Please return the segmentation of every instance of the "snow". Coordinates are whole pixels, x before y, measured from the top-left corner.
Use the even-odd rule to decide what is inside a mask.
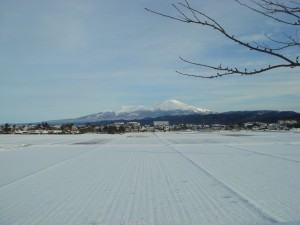
[[[169,99],[171,100],[167,100],[159,104],[149,105],[122,106],[120,109],[116,110],[116,114],[124,113],[128,113],[138,111],[172,111],[177,110],[195,112],[193,113],[198,113],[211,112],[210,110],[204,109],[189,105],[174,99]]]
[[[183,103],[173,99],[174,100],[168,100],[163,102],[159,104],[149,105],[133,105],[123,106],[114,110],[107,110],[107,111],[89,115],[73,119],[68,119],[48,121],[51,124],[80,123],[85,123],[101,121],[108,120],[129,120],[142,119],[150,117],[150,118],[154,118],[162,116],[182,115],[197,114],[209,114],[214,112],[209,110],[196,107]]]
[[[196,113],[202,112],[200,113],[206,112],[210,112],[210,110],[199,108],[186,104],[174,99],[170,99],[155,106],[153,107],[157,110],[167,111],[176,110],[188,111],[192,111]]]
[[[122,135],[4,135],[0,136],[0,225],[119,225],[123,224],[168,225],[205,225],[209,224],[216,225],[268,225],[272,224],[285,225],[293,225],[300,224],[300,134],[291,132],[217,132],[213,133],[129,133]]]

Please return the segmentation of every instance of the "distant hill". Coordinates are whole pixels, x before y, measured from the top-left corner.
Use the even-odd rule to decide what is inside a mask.
[[[154,118],[147,118],[135,120],[130,120],[144,124],[152,125],[154,121],[168,121],[172,124],[222,124],[227,125],[232,124],[236,124],[248,122],[256,122],[275,123],[279,120],[296,120],[300,121],[300,114],[292,111],[279,111],[260,110],[256,111],[236,111],[220,113],[210,114],[204,115],[194,114],[188,115],[162,116]],[[98,121],[91,124],[101,124],[103,125],[115,122],[125,122],[128,120],[117,120],[115,121],[110,120],[106,121]]]
[[[173,124],[183,123],[200,124],[222,124],[226,125],[231,124],[237,124],[247,122],[256,122],[275,123],[279,120],[286,120],[291,119],[300,120],[300,113],[293,112],[289,111],[237,111],[233,112],[228,112],[215,114],[205,115],[192,115],[177,117],[176,116],[167,118],[159,118],[163,120],[165,119],[168,120]]]
[[[279,120],[286,120],[291,119],[300,120],[300,114],[292,111],[279,111],[267,110],[245,111],[236,111],[220,113],[217,113],[210,110],[197,107],[186,104],[177,100],[171,99],[158,104],[150,105],[143,105],[123,106],[114,110],[109,110],[77,118],[71,119],[56,120],[52,121],[46,121],[50,124],[62,124],[71,123],[80,125],[81,124],[107,124],[117,122],[135,121],[144,124],[152,125],[154,121],[168,121],[172,124],[222,124],[226,125],[231,124],[237,124],[247,122],[258,122],[275,123]]]
[[[149,105],[143,105],[123,106],[117,109],[113,110],[109,110],[102,112],[97,113],[72,119],[64,119],[60,120],[46,121],[50,124],[62,124],[71,123],[78,124],[97,123],[101,121],[129,120],[138,120],[146,118],[154,118],[162,116],[173,116],[177,115],[179,116],[183,115],[198,114],[204,115],[214,113],[210,110],[197,107],[186,104],[177,100],[172,99],[163,102],[159,104]]]

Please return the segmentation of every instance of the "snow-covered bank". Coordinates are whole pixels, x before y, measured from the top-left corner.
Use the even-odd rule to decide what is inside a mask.
[[[114,135],[40,136],[0,136],[0,148],[10,146],[9,150],[0,151],[0,225],[98,225],[102,224],[113,225],[127,224],[164,225],[238,224],[300,224],[300,133],[278,132],[247,133],[219,132],[217,133],[154,133]]]

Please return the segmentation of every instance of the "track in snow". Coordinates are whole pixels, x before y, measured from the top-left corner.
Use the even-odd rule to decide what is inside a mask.
[[[20,148],[0,153],[0,160],[10,161],[5,164],[0,164],[0,180],[12,180],[3,184],[0,190],[0,225],[95,225],[146,224],[194,225],[209,224],[219,225],[228,224],[274,224],[281,222],[300,221],[299,176],[299,164],[294,162],[243,151],[226,146],[230,145],[252,151],[263,151],[255,147],[262,143],[268,147],[272,147],[272,136],[265,137],[254,133],[261,140],[258,144],[255,137],[234,137],[217,134],[187,134],[165,133],[156,134],[146,133],[147,134],[106,135],[95,135],[69,136],[64,140],[59,136],[49,136],[36,140],[30,136],[32,145],[25,149]],[[293,142],[293,146],[288,149],[295,155],[300,144],[297,134],[284,134],[289,143],[281,142],[282,146]],[[23,140],[18,139],[18,143],[25,143],[27,136],[22,136]],[[13,138],[4,142],[13,144]]]
[[[197,163],[187,156],[179,151],[173,146],[171,146],[169,142],[166,141],[160,137],[156,135],[158,137],[168,146],[174,151],[177,153],[205,174],[219,185],[220,185],[230,193],[227,197],[228,198],[232,198],[233,196],[238,199],[238,201],[242,202],[252,210],[258,215],[259,215],[267,221],[267,222],[272,223],[278,223],[278,222],[275,218],[270,215],[268,215],[266,214],[254,205],[249,202],[249,199],[247,199],[243,196],[239,194],[239,193],[235,191],[229,186],[224,183],[215,176],[202,167],[199,163]]]

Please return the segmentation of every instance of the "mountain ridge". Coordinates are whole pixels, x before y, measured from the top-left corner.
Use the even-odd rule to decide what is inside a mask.
[[[162,116],[168,116],[198,114],[209,114],[214,113],[213,111],[189,105],[174,99],[170,99],[161,103],[152,105],[144,105],[126,106],[122,106],[114,110],[109,110],[80,117],[72,119],[68,119],[56,120],[48,121],[49,124],[55,124],[72,123],[76,124],[93,123],[101,121],[127,120],[135,120],[147,118],[154,118]]]
[[[142,124],[149,125],[153,125],[153,121],[169,121],[170,125],[181,124],[189,124],[204,125],[221,124],[226,125],[239,124],[249,122],[277,123],[280,120],[295,120],[300,121],[300,113],[292,111],[286,111],[264,110],[254,110],[252,111],[233,111],[220,113],[208,114],[204,115],[198,114],[167,116],[163,116],[154,118],[147,118],[135,120],[131,120],[134,122],[138,122]],[[127,122],[127,120],[116,120],[114,121],[100,121],[90,124],[99,125],[105,125],[110,124],[116,122]]]
[[[295,119],[300,121],[300,114],[292,111],[259,110],[245,111],[231,111],[219,113],[209,110],[189,105],[173,99],[170,99],[159,104],[149,105],[122,106],[114,110],[108,110],[104,112],[96,113],[72,119],[55,120],[47,121],[50,124],[62,124],[71,123],[80,125],[81,124],[101,124],[103,125],[116,122],[134,121],[149,125],[153,124],[153,121],[166,120],[170,122],[170,124],[225,124],[223,125],[231,124],[235,124],[247,122],[258,122],[275,123],[279,120]]]

